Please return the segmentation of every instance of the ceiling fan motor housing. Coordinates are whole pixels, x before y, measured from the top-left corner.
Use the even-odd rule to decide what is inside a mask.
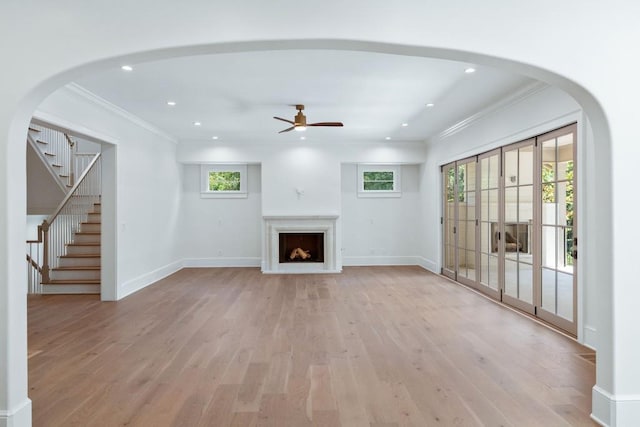
[[[295,126],[305,126],[305,128],[307,124],[306,121],[306,117],[300,110],[296,115],[294,120],[295,122]]]

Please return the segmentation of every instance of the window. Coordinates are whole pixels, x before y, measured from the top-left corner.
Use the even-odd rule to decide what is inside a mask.
[[[358,167],[358,197],[401,197],[400,176],[400,166],[396,165],[370,165],[360,164]]]
[[[246,183],[247,177],[247,166],[240,164],[210,164],[206,165],[201,165],[201,198],[242,198],[247,197]]]
[[[208,182],[208,191],[218,191],[216,192],[225,191],[240,191],[241,176],[240,172],[230,171],[209,171]]]

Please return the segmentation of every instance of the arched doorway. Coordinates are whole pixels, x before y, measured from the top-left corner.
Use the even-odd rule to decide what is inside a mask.
[[[507,60],[499,60],[479,54],[449,50],[445,51],[428,48],[339,40],[290,40],[286,42],[234,43],[207,46],[204,51],[211,53],[226,51],[267,50],[291,48],[312,48],[325,47],[334,49],[359,50],[421,56],[430,56],[450,59],[463,58],[467,60],[472,58],[475,62],[508,67],[556,84],[565,89],[582,103],[593,125],[594,139],[599,142],[592,145],[593,156],[606,159],[610,158],[608,142],[608,129],[602,113],[588,93],[568,80],[546,71]],[[78,73],[85,72],[118,62],[120,58],[111,59],[79,67],[50,79],[42,83],[21,101],[19,111],[11,116],[12,120],[8,125],[9,143],[7,163],[16,162],[15,171],[19,177],[24,165],[16,149],[10,148],[18,145],[24,136],[31,113],[44,96]],[[18,325],[15,330],[16,339],[10,341],[9,351],[12,356],[7,359],[7,367],[16,368],[17,372],[25,371],[26,347],[24,341],[26,327],[25,323],[24,302],[20,300],[20,292],[13,291],[1,296],[4,301],[16,304],[17,310],[11,312],[10,316]],[[12,224],[20,224],[19,216],[24,216],[23,208],[14,200],[21,201],[24,197],[23,190],[19,188],[9,188],[5,194]],[[195,52],[203,52],[202,46],[178,48],[160,52],[133,54],[128,59],[147,59],[191,54]],[[609,176],[605,173],[600,181],[594,184],[594,193],[599,197],[591,203],[598,204],[608,200],[607,191],[610,187]],[[6,257],[8,276],[18,281],[23,277],[16,257]],[[605,244],[601,246],[585,247],[585,252],[605,261],[608,257],[610,245]],[[606,211],[587,220],[587,229],[609,224],[610,212]],[[7,253],[18,248],[23,239],[19,232],[7,239],[7,244],[2,250]],[[15,384],[9,386],[13,394],[26,396],[25,381],[16,378]],[[593,276],[595,280],[609,278],[605,272],[598,272]],[[598,362],[605,364],[610,363],[606,356]],[[603,320],[604,329],[609,325]]]

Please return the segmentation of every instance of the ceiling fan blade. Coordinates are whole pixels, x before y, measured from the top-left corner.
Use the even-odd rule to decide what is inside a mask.
[[[338,127],[342,127],[344,126],[343,123],[339,122],[318,122],[320,123],[315,123],[307,124],[307,126],[319,126]]]
[[[292,126],[292,127],[285,129],[279,132],[280,133],[288,132],[294,129],[295,127],[296,126]]]
[[[290,124],[295,125],[295,123],[294,122],[283,118],[273,116],[275,117],[272,118],[286,122]]]

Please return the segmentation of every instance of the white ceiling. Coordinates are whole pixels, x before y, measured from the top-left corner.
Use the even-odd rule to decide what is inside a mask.
[[[296,112],[292,104],[304,104],[308,122],[343,121],[344,128],[309,128],[304,134],[309,141],[354,141],[363,142],[382,141],[389,135],[393,141],[423,141],[532,81],[524,77],[500,70],[458,62],[384,54],[344,51],[312,50],[284,50],[187,57],[133,65],[133,72],[112,69],[77,80],[77,84],[163,130],[181,141],[212,140],[213,135],[226,142],[272,142],[298,140],[302,134],[297,132],[277,133],[289,125],[271,118],[277,116],[292,120]],[[477,68],[475,73],[467,74],[463,71],[470,66]],[[167,106],[169,100],[177,102],[175,107]],[[203,123],[198,128],[192,124],[196,121]],[[435,107],[427,108],[426,103],[434,103]]]

